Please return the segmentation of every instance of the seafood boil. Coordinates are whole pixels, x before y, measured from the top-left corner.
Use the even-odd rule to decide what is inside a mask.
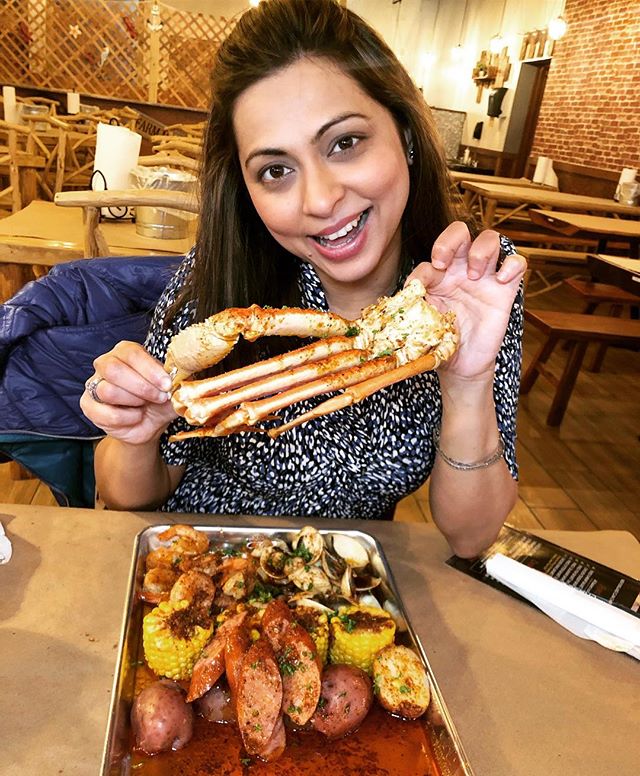
[[[299,401],[330,392],[343,391],[290,421],[264,430],[273,438],[297,425],[356,403],[384,387],[437,367],[455,353],[458,343],[454,313],[440,313],[426,298],[425,287],[415,278],[395,295],[383,298],[363,310],[359,320],[351,321],[329,312],[292,308],[274,309],[257,307],[227,309],[182,331],[173,338],[168,348],[165,367],[174,379],[173,405],[176,412],[197,428],[175,434],[172,441],[205,436],[222,436],[243,431],[261,431],[260,422],[277,419],[277,412]],[[223,374],[204,379],[192,379],[193,375],[216,364],[229,354],[242,335],[249,342],[268,335],[321,338],[309,345]]]
[[[294,731],[315,731],[331,742],[356,732],[374,706],[404,720],[415,720],[428,710],[431,692],[429,678],[417,653],[400,643],[407,628],[377,561],[358,540],[345,534],[323,534],[306,525],[289,540],[257,534],[239,544],[211,541],[206,533],[188,525],[174,525],[157,535],[158,544],[146,555],[140,595],[149,610],[143,619],[142,634],[145,667],[153,677],[135,697],[130,718],[137,750],[149,756],[190,746],[196,714],[213,723],[236,725],[247,761],[273,762],[283,754]],[[211,726],[211,746],[215,747],[215,725]]]

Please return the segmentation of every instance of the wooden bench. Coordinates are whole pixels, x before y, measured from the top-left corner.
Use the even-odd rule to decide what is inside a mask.
[[[600,305],[605,304],[609,305],[607,314],[612,317],[621,317],[625,306],[636,307],[640,306],[640,297],[624,290],[616,286],[577,278],[569,278],[565,282],[570,289],[585,301],[584,314],[593,314]],[[607,343],[602,343],[598,348],[589,368],[592,372],[599,373],[607,348]]]
[[[527,321],[543,332],[547,338],[523,375],[520,388],[520,395],[528,394],[540,374],[557,387],[546,421],[549,426],[559,426],[564,415],[589,343],[594,342],[612,345],[640,346],[640,321],[587,314],[525,309],[524,314]],[[558,378],[550,372],[545,365],[555,346],[559,340],[567,340],[569,344],[568,354],[562,375]]]

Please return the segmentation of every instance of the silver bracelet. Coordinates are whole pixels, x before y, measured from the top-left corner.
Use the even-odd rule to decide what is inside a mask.
[[[436,427],[433,431],[433,440],[436,452],[450,466],[458,470],[467,471],[486,468],[497,462],[503,457],[504,451],[504,443],[501,435],[499,433],[499,440],[496,450],[488,457],[472,463],[466,463],[453,459],[443,452],[439,445],[440,435],[440,428]]]

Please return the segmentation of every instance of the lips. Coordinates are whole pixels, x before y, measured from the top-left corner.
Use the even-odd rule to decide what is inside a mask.
[[[331,233],[314,235],[310,237],[323,248],[334,249],[342,248],[347,245],[356,240],[364,227],[371,209],[369,208]]]

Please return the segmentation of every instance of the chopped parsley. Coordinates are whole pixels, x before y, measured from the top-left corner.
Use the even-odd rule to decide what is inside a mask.
[[[383,350],[376,354],[377,359],[378,358],[392,355],[393,353],[393,349],[389,347]]]
[[[257,581],[252,592],[250,600],[259,602],[260,603],[267,603],[280,594],[280,591],[275,587],[268,584]]]
[[[301,707],[296,706],[292,704],[291,704],[286,710],[288,714],[301,714],[302,710]]]
[[[294,556],[302,558],[306,562],[304,563],[309,563],[312,559],[312,554],[303,544],[299,544],[296,548],[293,553]]]
[[[341,622],[343,627],[347,633],[352,633],[356,626],[357,625],[356,620],[350,617],[346,614],[340,614],[336,616]]]
[[[410,693],[410,688],[406,685],[403,684],[398,687],[400,693],[405,694]]]
[[[278,661],[279,669],[282,676],[292,676],[296,671],[298,666],[293,662],[290,659],[291,652],[289,647],[287,647],[279,658]]]
[[[253,763],[252,762],[251,758],[247,758],[241,758],[240,761],[242,765],[247,766],[251,765]]]
[[[353,337],[357,336],[360,332],[360,328],[356,325],[355,325],[348,327],[345,333],[346,337]]]

